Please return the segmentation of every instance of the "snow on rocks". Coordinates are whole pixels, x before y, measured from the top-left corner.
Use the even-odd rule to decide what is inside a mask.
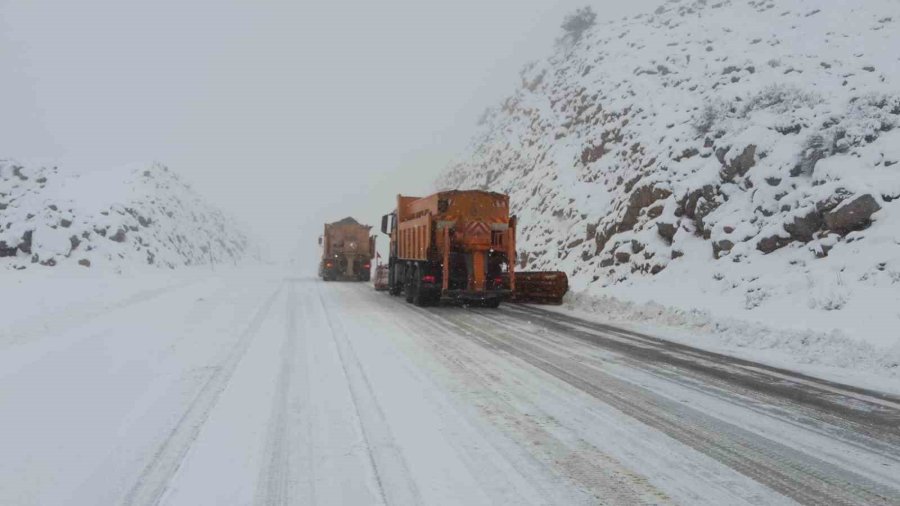
[[[522,85],[498,107],[485,112],[469,150],[438,179],[441,188],[485,188],[509,193],[520,223],[518,264],[527,269],[566,269],[576,290],[658,303],[685,310],[704,308],[721,315],[790,326],[801,320],[806,329],[824,332],[838,331],[881,347],[900,349],[900,225],[900,78],[900,63],[893,48],[900,46],[896,1],[885,0],[857,3],[804,0],[699,2],[668,1],[653,13],[590,28],[578,41],[563,41],[549,60],[531,64],[522,70]]]
[[[110,170],[66,172],[54,166],[26,166],[11,160],[0,160],[0,266],[21,270],[33,265],[54,266],[63,262],[86,267],[118,266],[126,264],[174,268],[178,266],[216,262],[235,262],[247,256],[248,238],[218,210],[206,203],[171,171],[161,164],[139,165]]]

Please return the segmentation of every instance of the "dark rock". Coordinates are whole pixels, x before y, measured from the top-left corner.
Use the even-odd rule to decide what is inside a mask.
[[[80,259],[78,262],[79,265],[86,267],[90,267],[92,265],[91,264],[90,260],[86,259]]]
[[[726,234],[730,234],[734,232],[734,227],[729,226],[725,226],[724,228],[723,226],[723,230]]]
[[[677,227],[671,223],[657,222],[657,231],[660,236],[667,241],[668,244],[671,244],[677,231]]]
[[[714,242],[712,246],[714,258],[718,259],[731,251],[734,247],[734,243],[729,240],[725,239]]]
[[[700,153],[698,149],[694,148],[689,148],[684,150],[681,154],[675,157],[674,160],[679,162],[683,160],[692,158]]]
[[[831,245],[824,245],[824,244],[814,250],[815,257],[820,259],[828,256],[830,251],[834,247]]]
[[[582,163],[586,165],[594,162],[600,159],[603,155],[607,153],[605,147],[605,143],[601,142],[599,145],[586,147],[583,151],[581,155],[581,159]]]
[[[585,240],[580,238],[572,241],[566,246],[567,249],[571,249],[581,245],[584,241]]]
[[[6,242],[0,241],[0,257],[9,257],[16,256],[18,250],[17,246],[9,247]]]
[[[76,249],[77,249],[81,242],[77,236],[74,235],[70,237],[70,245],[71,245],[70,249],[70,253]]]
[[[18,245],[18,249],[27,254],[32,254],[32,245],[33,231],[29,230],[24,233],[22,237],[22,242]]]
[[[72,222],[71,220],[63,219],[60,220],[60,225],[64,228],[68,228],[71,226]]]
[[[774,129],[779,133],[783,135],[795,134],[799,134],[802,129],[802,125],[798,124],[794,124],[789,126],[779,126]]]
[[[621,232],[633,229],[638,220],[641,210],[652,205],[656,202],[667,198],[671,195],[671,191],[650,185],[641,187],[632,192],[629,198],[625,212],[617,228],[617,232]]]
[[[52,267],[56,265],[56,260],[53,258],[51,258],[40,262],[40,264],[44,266],[48,266]]]
[[[815,209],[804,216],[794,218],[793,222],[784,224],[785,231],[789,233],[791,237],[795,240],[803,242],[808,242],[812,240],[814,234],[822,228],[824,221],[822,214]]]
[[[601,253],[604,249],[609,240],[615,232],[614,229],[606,229],[596,235],[595,239],[596,249],[597,254]]]
[[[595,223],[593,224],[588,224],[586,228],[586,240],[591,241],[589,240],[593,240],[596,236],[598,226],[599,225]]]
[[[661,206],[655,206],[651,208],[647,211],[647,216],[652,219],[659,217],[662,213],[664,209],[664,207],[660,205]]]
[[[726,156],[731,147],[721,147],[717,149],[716,148],[715,153],[716,157],[723,166],[726,165]]]
[[[757,244],[757,249],[765,254],[771,253],[785,246],[791,242],[791,238],[786,238],[775,235],[760,240]]]
[[[631,245],[632,253],[635,254],[639,253],[645,249],[645,245],[642,243],[636,240],[632,240]]]
[[[867,228],[871,223],[871,216],[882,208],[871,194],[864,194],[848,202],[843,203],[833,210],[824,214],[824,219],[828,229],[843,235],[856,230],[861,230]]]
[[[782,180],[781,178],[771,177],[769,177],[764,180],[769,184],[769,185],[774,187],[779,186]]]
[[[121,243],[125,241],[126,239],[126,233],[124,229],[119,228],[114,235],[110,236],[110,240]]]
[[[752,144],[746,147],[743,152],[728,163],[723,163],[723,168],[720,172],[720,176],[722,180],[728,182],[732,181],[737,177],[743,177],[756,163],[756,154],[757,146]]]
[[[657,264],[651,268],[650,273],[651,275],[655,275],[664,270],[665,266]]]
[[[615,262],[613,258],[610,258],[612,257],[601,260],[600,265],[603,268],[612,266]]]
[[[631,255],[628,253],[623,251],[619,251],[615,253],[615,258],[618,263],[625,263],[629,262]]]
[[[673,260],[684,256],[684,254],[682,251],[678,250],[672,250],[671,255],[671,257]]]

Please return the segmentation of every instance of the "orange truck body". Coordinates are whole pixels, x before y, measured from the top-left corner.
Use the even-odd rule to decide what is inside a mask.
[[[515,277],[510,275],[511,282],[504,283],[503,276],[513,274],[515,261],[516,219],[509,214],[509,196],[500,193],[473,190],[469,191],[445,191],[421,198],[398,195],[396,210],[382,218],[382,231],[390,236],[389,271],[389,290],[394,296],[406,291],[407,301],[426,306],[442,298],[453,298],[495,307],[515,290]]]
[[[319,267],[319,275],[326,281],[341,279],[364,281],[370,281],[371,261],[375,253],[375,237],[370,235],[371,226],[361,224],[351,217],[336,222],[324,225],[324,234],[320,237],[320,244],[322,248],[322,256]]]

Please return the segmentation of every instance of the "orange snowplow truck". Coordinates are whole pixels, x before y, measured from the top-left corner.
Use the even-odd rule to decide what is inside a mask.
[[[349,217],[334,223],[324,225],[324,234],[319,239],[319,243],[322,247],[322,257],[319,268],[319,276],[326,281],[341,279],[363,281],[370,281],[371,261],[375,253],[375,237],[370,235],[371,226],[359,224],[355,219]]]
[[[382,232],[390,236],[388,290],[391,295],[405,294],[406,300],[419,306],[434,305],[442,299],[454,299],[468,304],[496,307],[515,290],[514,263],[516,218],[509,215],[509,197],[505,194],[474,190],[470,191],[445,191],[423,198],[398,195],[396,209],[382,218]]]

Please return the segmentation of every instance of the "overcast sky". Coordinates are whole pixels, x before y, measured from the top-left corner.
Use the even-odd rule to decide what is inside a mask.
[[[564,14],[584,4],[592,5],[602,21],[653,9],[661,0],[304,0],[0,1],[0,157],[58,160],[61,165],[105,168],[132,162],[163,161],[211,200],[235,215],[269,243],[274,256],[281,257],[301,244],[313,245],[324,221],[334,221],[349,214],[375,225],[380,215],[390,209],[396,193],[413,194],[428,192],[437,173],[465,144],[480,112],[515,90],[521,65],[549,54]]]

